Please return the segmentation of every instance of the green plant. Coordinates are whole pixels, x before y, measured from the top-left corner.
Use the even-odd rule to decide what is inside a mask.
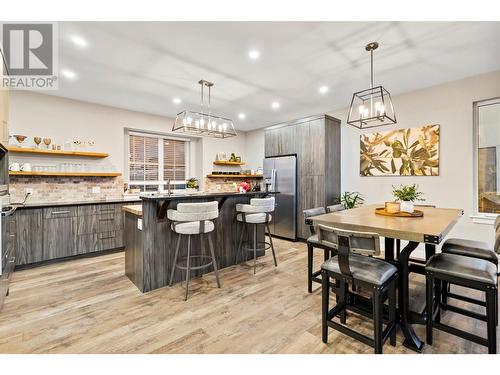
[[[363,203],[364,201],[360,193],[356,192],[343,192],[345,193],[341,196],[340,201],[344,206],[347,209],[349,209],[357,207]]]
[[[191,178],[187,180],[186,187],[189,188],[197,189],[199,188],[198,179],[194,178]]]
[[[421,201],[426,200],[420,197],[425,193],[418,191],[418,185],[414,184],[412,185],[400,185],[399,189],[393,186],[393,194],[396,199],[396,200],[407,201]]]

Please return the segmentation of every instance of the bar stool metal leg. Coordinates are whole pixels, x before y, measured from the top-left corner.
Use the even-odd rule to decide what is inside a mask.
[[[322,275],[322,339],[323,343],[328,343],[328,322],[327,324],[329,309],[329,291],[330,293],[329,277],[326,271],[323,270],[321,273]]]
[[[496,354],[497,339],[496,338],[496,323],[495,314],[497,313],[496,309],[495,298],[497,294],[495,289],[491,288],[487,288],[486,293],[486,306],[487,326],[488,354]]]
[[[308,243],[307,245],[308,257],[308,263],[307,265],[308,269],[307,274],[308,272],[308,293],[312,293],[312,276],[313,270],[312,272],[313,266],[313,248],[312,244]]]
[[[246,231],[246,225],[243,225],[243,227],[241,231],[241,233],[237,250],[235,260],[235,264],[238,264],[239,254],[240,256],[243,240],[243,238]]]
[[[393,324],[393,327],[392,332],[390,336],[390,345],[392,346],[396,346],[396,329],[397,331],[396,324],[396,280],[395,280],[393,281],[392,281],[389,287],[388,295],[389,299],[389,324]]]
[[[267,230],[267,232],[270,242],[272,253],[275,266],[276,268],[277,266],[277,262],[274,247],[272,238],[269,226],[269,223],[266,224]]]
[[[382,336],[383,332],[382,317],[382,305],[381,290],[377,288],[373,290],[373,313],[374,335],[374,344],[375,354],[382,354],[382,347],[383,343]]]
[[[214,270],[215,275],[218,288],[220,288],[221,287],[220,282],[218,269],[216,259],[215,257],[213,243],[212,238],[209,233],[207,236],[208,236],[209,246],[211,254]]]
[[[180,245],[182,235],[179,234],[178,236],[174,258],[169,282],[169,286],[172,286],[173,282],[174,275],[176,267],[177,261]]]
[[[254,224],[253,242],[254,258],[254,276],[256,273],[256,269],[257,251],[257,224]]]
[[[186,278],[185,295],[185,301],[187,301],[188,296],[188,292],[190,273],[190,260],[191,240],[191,235],[188,235],[187,254]]]

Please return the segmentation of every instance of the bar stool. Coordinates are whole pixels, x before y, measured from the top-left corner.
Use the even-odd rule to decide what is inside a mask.
[[[305,225],[309,226],[309,228],[311,235],[306,241],[308,250],[308,293],[312,293],[312,281],[321,283],[321,278],[317,277],[321,275],[321,269],[313,272],[313,252],[314,248],[324,249],[324,261],[326,261],[332,256],[336,254],[336,250],[333,250],[329,247],[322,245],[318,239],[318,235],[311,219],[312,217],[321,215],[327,212],[333,212],[345,209],[343,205],[335,205],[333,206],[328,206],[325,211],[325,207],[318,207],[306,210],[303,211],[305,221]]]
[[[275,266],[277,267],[277,262],[273,243],[269,225],[272,219],[271,213],[273,213],[275,208],[275,200],[274,196],[269,198],[253,198],[250,200],[250,204],[237,204],[236,209],[237,213],[236,217],[237,221],[243,223],[244,225],[240,238],[235,259],[235,264],[237,264],[241,250],[250,251],[254,253],[254,262],[253,266],[255,275],[256,269],[257,251],[263,251],[271,249]],[[253,225],[253,240],[251,246],[247,243],[243,244],[243,239],[244,235],[247,231],[247,225]],[[262,241],[257,241],[257,229],[259,225],[264,226],[265,235],[267,228],[267,233],[270,242]]]
[[[427,343],[432,346],[433,340],[433,328],[435,328],[487,347],[490,354],[496,354],[496,301],[498,297],[497,286],[498,282],[497,275],[497,270],[494,264],[486,260],[445,253],[439,253],[430,258],[425,268],[426,274],[426,309],[427,313],[426,328]],[[485,306],[486,310],[486,316],[454,306],[448,305],[441,301],[441,285],[444,281],[468,288],[485,292],[486,296]],[[459,314],[487,322],[487,339],[445,324],[441,323],[440,311],[442,307]],[[436,302],[437,308],[433,309]]]
[[[324,245],[337,249],[338,255],[331,258],[321,266],[322,272],[322,339],[325,344],[328,340],[328,326],[373,347],[376,354],[381,354],[384,342],[389,338],[392,346],[396,346],[396,292],[397,270],[395,266],[382,260],[363,255],[380,255],[380,240],[378,234],[348,231],[319,225],[319,241]],[[372,315],[374,327],[374,334],[373,338],[364,335],[346,326],[346,311],[352,296],[348,289],[349,285],[361,287],[365,290],[371,290],[372,298]],[[329,305],[329,293],[332,286],[338,297],[336,305],[330,310]],[[384,303],[387,299],[389,314],[385,330],[383,328],[383,315]],[[340,323],[333,320],[336,316],[340,316]],[[335,280],[334,286],[330,282],[330,277]]]
[[[172,220],[171,229],[179,235],[177,241],[175,253],[169,282],[169,286],[172,286],[174,274],[176,268],[186,271],[185,299],[187,301],[190,275],[191,270],[198,270],[213,266],[216,278],[217,287],[220,288],[220,283],[219,276],[212,239],[209,233],[213,232],[215,227],[213,220],[217,218],[219,214],[218,209],[218,202],[213,202],[191,203],[179,203],[176,210],[170,209],[167,212],[168,219]],[[183,236],[187,236],[187,256],[178,263],[178,258],[181,240]],[[191,247],[192,236],[200,236],[201,250],[202,254],[193,255]],[[205,255],[205,248],[204,235],[208,238],[210,255]],[[198,263],[195,266],[191,265],[192,261]]]

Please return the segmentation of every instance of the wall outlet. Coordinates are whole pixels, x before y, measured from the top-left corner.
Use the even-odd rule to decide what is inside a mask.
[[[32,195],[34,191],[33,188],[25,188],[25,194],[30,194]]]
[[[99,194],[100,192],[100,188],[99,186],[96,186],[92,187],[92,193],[95,194]]]

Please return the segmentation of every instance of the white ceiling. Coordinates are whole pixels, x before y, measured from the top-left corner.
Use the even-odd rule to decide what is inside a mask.
[[[369,55],[363,48],[368,41],[379,41],[380,47],[375,53],[375,84],[383,84],[393,95],[481,73],[500,69],[500,22],[191,22],[64,22],[59,24],[60,68],[73,70],[79,76],[74,82],[61,78],[58,91],[46,93],[60,96],[171,117],[183,109],[199,109],[199,78],[215,82],[212,98],[212,113],[233,118],[237,129],[250,130],[293,119],[343,108],[349,105],[352,93],[369,87]],[[89,41],[86,49],[79,48],[70,41],[75,34]],[[258,61],[248,59],[249,49],[258,49],[262,55]],[[322,84],[330,87],[327,94],[321,96],[317,90]],[[281,102],[280,110],[270,109],[273,101]],[[236,117],[239,112],[247,114],[244,122]],[[172,102],[173,97],[181,98],[183,102],[177,105]]]

